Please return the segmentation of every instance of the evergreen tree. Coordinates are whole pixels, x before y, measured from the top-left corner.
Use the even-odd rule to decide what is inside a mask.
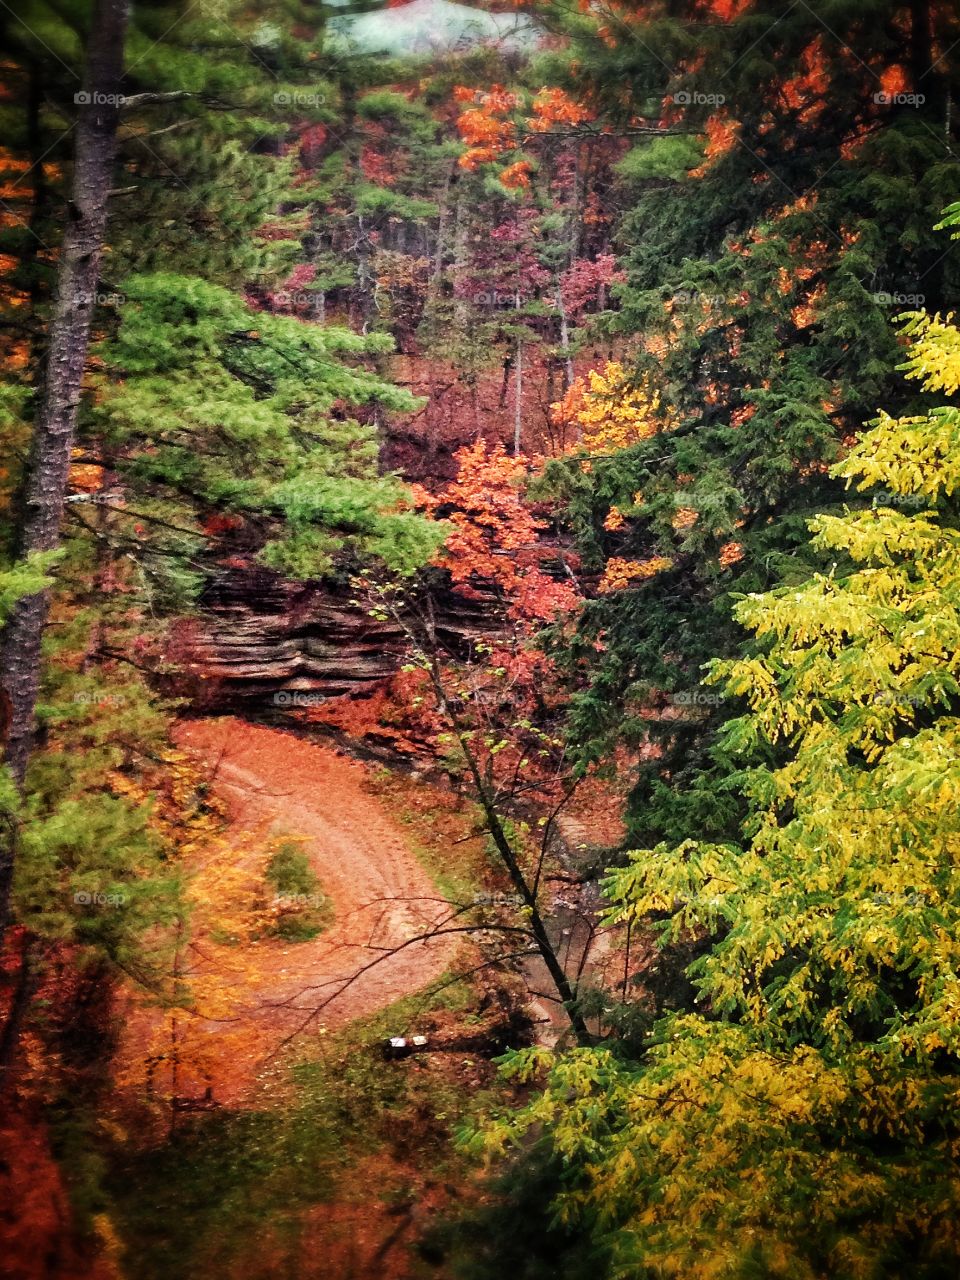
[[[496,1149],[530,1131],[544,1131],[567,1168],[557,1211],[614,1250],[617,1275],[947,1276],[958,1267],[957,1085],[960,1044],[956,977],[960,890],[956,861],[960,670],[960,543],[956,529],[960,412],[951,404],[920,415],[879,417],[833,473],[873,496],[874,507],[814,518],[815,544],[835,566],[803,583],[743,598],[735,613],[758,637],[761,653],[716,664],[710,678],[747,702],[748,712],[725,726],[726,748],[747,764],[733,782],[744,789],[749,811],[740,842],[717,843],[692,829],[688,839],[635,853],[607,882],[611,923],[655,919],[661,947],[704,935],[713,943],[690,969],[698,1008],[670,1014],[655,1025],[637,1061],[616,1049],[577,1049],[556,1061],[539,1049],[520,1054],[509,1071],[524,1081],[547,1069],[546,1089],[524,1110],[486,1135]],[[960,389],[960,331],[935,317],[919,313],[905,327],[912,341],[907,371],[933,394]],[[774,766],[750,766],[762,744],[783,754]]]
[[[335,118],[337,91],[317,74],[322,29],[300,39],[238,9],[235,24],[184,8],[134,8],[126,50],[119,30],[81,13],[75,30],[35,6],[4,16],[14,54],[9,77],[36,89],[16,123],[9,163],[26,187],[29,227],[17,212],[5,229],[11,326],[3,401],[5,511],[3,576],[7,757],[22,788],[4,786],[1,889],[14,897],[20,977],[4,1031],[3,1061],[8,1066],[28,1001],[46,966],[66,944],[95,952],[144,982],[159,983],[163,965],[150,952],[182,911],[176,879],[166,869],[183,834],[165,808],[178,774],[168,752],[169,712],[145,681],[166,617],[193,608],[230,532],[271,565],[292,575],[317,576],[371,555],[406,573],[430,555],[438,541],[395,478],[379,474],[376,416],[417,402],[367,369],[391,346],[385,335],[361,336],[258,310],[295,263],[301,221],[285,207],[293,166],[282,153],[292,135],[291,110]],[[57,234],[65,176],[84,214]],[[80,110],[74,165],[61,174],[64,126]],[[74,73],[85,37],[92,50],[93,77],[81,93]],[[41,734],[27,770],[36,709]]]
[[[570,521],[590,570],[614,561],[658,567],[588,607],[570,668],[587,682],[574,704],[571,726],[586,760],[606,758],[614,741],[657,745],[642,766],[631,809],[635,839],[679,838],[692,825],[721,836],[736,830],[741,807],[722,781],[729,768],[718,756],[715,730],[731,711],[719,698],[707,699],[696,716],[669,710],[670,701],[697,699],[700,667],[713,654],[734,652],[741,641],[730,617],[733,599],[781,581],[804,581],[821,554],[805,544],[805,520],[842,498],[829,468],[878,402],[905,411],[917,398],[890,380],[897,344],[889,319],[899,310],[925,303],[934,311],[957,296],[956,254],[929,229],[940,209],[956,195],[955,125],[947,103],[957,87],[956,16],[950,6],[890,1],[866,6],[858,2],[835,4],[673,4],[663,13],[628,4],[573,20],[574,50],[567,81],[616,127],[658,122],[670,135],[640,139],[619,166],[633,202],[619,229],[628,281],[621,289],[620,329],[634,341],[632,387],[655,386],[665,408],[646,439],[585,469],[575,461],[553,483],[570,501]]]

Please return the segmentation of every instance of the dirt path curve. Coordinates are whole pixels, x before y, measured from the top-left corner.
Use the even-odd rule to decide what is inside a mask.
[[[444,937],[414,943],[383,959],[384,949],[396,947],[429,929],[451,911],[407,844],[398,825],[368,788],[364,767],[326,747],[307,742],[291,734],[228,716],[181,723],[176,733],[177,744],[209,770],[215,793],[225,801],[232,827],[263,840],[282,834],[301,836],[324,893],[333,901],[333,923],[311,942],[291,943],[274,940],[249,948],[248,979],[241,995],[243,1038],[251,1065],[308,1022],[307,1031],[313,1034],[375,1012],[402,997],[422,990],[448,967],[456,950],[456,938]],[[216,1089],[220,1101],[233,1101],[242,1084],[239,1079]]]

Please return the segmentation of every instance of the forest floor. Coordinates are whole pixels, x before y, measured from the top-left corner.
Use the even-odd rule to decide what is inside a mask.
[[[168,1136],[140,1112],[117,1108],[119,1142],[109,1155],[112,1224],[127,1256],[111,1280],[134,1273],[155,1280],[189,1280],[213,1273],[231,1280],[273,1280],[291,1275],[310,1280],[405,1280],[447,1277],[447,1267],[421,1259],[417,1246],[424,1232],[461,1204],[466,1166],[453,1141],[453,1130],[503,1096],[491,1058],[456,1047],[466,1036],[484,1035],[492,1014],[477,1011],[485,995],[495,1018],[500,987],[476,976],[445,986],[452,968],[471,969],[478,956],[459,935],[391,950],[450,914],[449,899],[462,900],[489,883],[492,869],[472,804],[447,790],[359,763],[324,745],[230,716],[183,722],[176,740],[225,809],[228,864],[261,867],[263,850],[278,837],[296,836],[332,907],[332,919],[317,937],[299,943],[268,937],[224,947],[200,926],[198,956],[229,989],[227,1018],[192,1016],[193,1034],[207,1035],[216,1109],[184,1113]],[[157,1011],[130,1007],[119,1075],[131,1079],[159,1022]],[[399,1062],[384,1062],[378,1049],[387,1035],[420,1032],[444,1048]],[[182,1076],[181,1093],[202,1095],[202,1078]]]
[[[193,1018],[212,1040],[207,1056],[218,1064],[211,1087],[216,1102],[236,1107],[253,1095],[266,1066],[288,1041],[302,1034],[320,1035],[377,1012],[441,977],[457,950],[457,938],[441,937],[411,943],[451,914],[448,903],[413,852],[405,832],[371,788],[367,769],[328,747],[228,716],[185,722],[177,730],[178,746],[191,756],[226,809],[229,822],[227,836],[237,851],[231,871],[256,862],[272,841],[292,836],[308,858],[333,919],[317,937],[299,942],[267,937],[232,948],[201,946],[191,958],[192,969],[218,988],[217,1007],[229,1013],[204,1017],[202,999]],[[129,1010],[126,1056],[146,1056],[148,1036],[155,1031],[156,1011]],[[183,1089],[185,1094],[201,1082],[196,1079]]]
[[[169,1016],[131,996],[125,1015],[113,1092],[89,1117],[81,1145],[57,1129],[35,1158],[48,1170],[42,1211],[63,1217],[60,1248],[74,1247],[64,1181],[95,1210],[83,1228],[97,1237],[96,1258],[80,1252],[70,1280],[198,1280],[211,1274],[237,1280],[449,1280],[460,1251],[482,1247],[448,1225],[483,1202],[454,1133],[506,1102],[511,1087],[498,1079],[490,1050],[476,1051],[498,1018],[523,1003],[523,980],[488,969],[451,982],[484,958],[478,944],[456,935],[394,949],[450,914],[450,905],[504,887],[474,804],[449,789],[404,773],[368,765],[293,733],[226,716],[180,723],[176,742],[212,806],[215,858],[205,866],[205,840],[184,852],[183,871],[197,889],[186,971],[197,994],[196,1012],[176,1014],[183,1066],[174,1088],[161,1076],[153,1104],[144,1107],[144,1064],[169,1048]],[[329,908],[320,934],[296,942],[265,931],[233,932],[229,902],[273,893],[262,874],[269,850],[290,837],[307,856]],[[585,789],[565,821],[565,843],[576,851],[616,837],[619,806],[605,788]],[[386,1063],[379,1050],[386,1035],[427,1034],[433,1051]],[[25,1258],[39,1242],[32,1231],[17,1242]],[[199,1109],[171,1113],[170,1092]],[[570,885],[556,892],[560,926]],[[211,1106],[204,1107],[205,1080],[212,1085]]]

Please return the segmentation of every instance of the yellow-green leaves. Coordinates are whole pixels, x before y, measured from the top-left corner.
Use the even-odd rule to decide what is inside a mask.
[[[543,1092],[498,1135],[502,1145],[542,1127],[571,1172],[562,1211],[598,1222],[623,1277],[783,1277],[945,1275],[960,1269],[960,750],[960,535],[945,513],[960,475],[960,413],[952,407],[900,421],[883,414],[834,471],[859,488],[876,491],[874,509],[813,520],[815,540],[844,567],[805,583],[741,600],[736,615],[762,642],[760,654],[713,666],[709,680],[745,700],[748,712],[725,729],[729,749],[766,743],[770,765],[744,770],[740,782],[751,809],[739,846],[689,840],[636,852],[605,880],[611,925],[654,920],[661,944],[695,940],[711,944],[689,970],[700,1013],[681,1012],[658,1022],[642,1063],[625,1064],[607,1050],[566,1054],[549,1072]],[[960,332],[937,317],[912,317],[910,373],[929,389],[960,390]],[[544,1069],[543,1054],[521,1060],[521,1074]]]

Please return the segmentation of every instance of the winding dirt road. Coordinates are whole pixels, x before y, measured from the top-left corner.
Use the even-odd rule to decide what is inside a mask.
[[[328,749],[280,730],[259,726],[229,716],[181,723],[176,734],[178,746],[197,760],[225,805],[238,840],[238,857],[280,835],[300,836],[325,895],[333,902],[334,920],[315,940],[296,943],[271,940],[243,947],[231,986],[232,1012],[222,1025],[204,1018],[217,1101],[241,1102],[263,1062],[280,1044],[301,1032],[317,1034],[370,1014],[424,988],[449,966],[457,948],[456,936],[409,943],[450,915],[450,908],[414,856],[399,827],[367,785],[364,767]]]

